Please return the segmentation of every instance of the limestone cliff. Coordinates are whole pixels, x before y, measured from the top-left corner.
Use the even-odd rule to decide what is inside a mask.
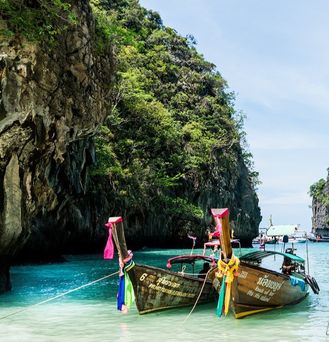
[[[318,182],[311,186],[311,191],[310,191],[312,198],[312,231],[315,235],[324,236],[329,236],[329,176],[327,176],[327,179],[320,179]]]
[[[94,233],[90,220],[90,209],[82,212],[83,208],[80,204],[86,194],[88,174],[88,167],[95,158],[94,146],[91,139],[106,116],[108,103],[107,98],[108,85],[111,78],[111,56],[99,58],[95,52],[94,39],[95,31],[94,22],[88,2],[84,1],[74,9],[79,19],[79,25],[69,29],[59,38],[55,47],[51,50],[40,44],[30,42],[18,36],[6,38],[1,36],[0,65],[1,96],[0,109],[0,272],[0,292],[9,286],[7,277],[10,258],[19,251],[32,234],[36,246],[29,249],[41,254],[57,254],[69,236],[73,234],[72,227],[79,226],[80,235],[91,237]],[[6,280],[1,282],[1,277]]]

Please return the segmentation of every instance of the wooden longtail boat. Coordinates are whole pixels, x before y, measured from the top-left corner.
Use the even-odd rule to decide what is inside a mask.
[[[221,224],[222,228],[221,239],[222,257],[219,263],[219,268],[218,272],[223,278],[223,282],[225,275],[226,289],[232,292],[225,294],[225,306],[222,310],[227,313],[229,304],[233,310],[236,318],[241,318],[249,315],[274,309],[301,302],[308,294],[309,285],[317,295],[319,292],[319,288],[314,278],[305,274],[304,260],[294,254],[269,251],[256,251],[242,256],[238,262],[233,254],[230,242],[229,213],[228,209],[212,209],[212,215],[216,224]],[[281,257],[292,269],[290,274],[284,274],[279,270],[272,270],[262,266],[263,259],[274,254],[277,258]],[[238,264],[237,272],[233,274],[231,267]]]
[[[184,255],[169,259],[167,265],[170,268],[175,265],[181,265],[181,270],[176,272],[169,270],[145,265],[135,264],[132,260],[131,255],[127,249],[124,233],[123,223],[121,217],[109,218],[112,228],[112,233],[114,241],[118,251],[120,263],[124,270],[128,275],[131,281],[134,292],[136,304],[139,314],[143,314],[161,310],[186,306],[192,306],[196,303],[203,303],[216,302],[218,295],[218,290],[220,285],[219,280],[215,278],[216,264],[216,260],[212,257],[200,255]],[[205,274],[206,278],[199,277],[198,273],[191,272],[187,274],[185,267],[188,265],[193,266],[198,262],[206,262],[213,266],[211,270]]]

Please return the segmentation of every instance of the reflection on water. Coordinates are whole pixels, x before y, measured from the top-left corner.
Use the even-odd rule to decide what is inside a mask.
[[[262,314],[251,316],[238,321],[231,315],[219,319],[215,313],[216,303],[198,306],[186,322],[184,321],[192,308],[184,308],[166,311],[140,316],[134,307],[125,315],[116,310],[117,275],[47,303],[37,306],[33,305],[117,271],[117,261],[103,261],[101,255],[67,256],[67,263],[32,266],[17,266],[12,269],[13,291],[0,297],[0,317],[26,308],[30,308],[5,319],[0,319],[0,341],[38,341],[148,341],[211,341],[231,341],[235,339],[242,341],[326,341],[326,331],[329,318],[329,304],[327,299],[329,290],[327,271],[329,264],[329,243],[309,243],[309,254],[310,272],[316,278],[321,290],[320,295],[316,296],[311,292],[309,297],[300,304],[287,308],[275,310]],[[190,250],[142,250],[134,253],[135,262],[164,267],[168,258],[181,253],[189,254]],[[305,245],[299,244],[297,253],[306,259]],[[268,246],[269,250],[279,246]]]

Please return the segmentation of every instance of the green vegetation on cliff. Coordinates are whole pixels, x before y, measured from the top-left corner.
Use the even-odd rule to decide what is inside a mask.
[[[309,190],[310,195],[313,199],[315,201],[319,203],[329,207],[329,195],[326,190],[327,181],[325,179],[321,178],[321,179],[310,186],[310,192]],[[327,170],[329,176],[329,167]]]
[[[28,1],[20,0],[0,0],[0,11],[2,19],[6,21],[6,27],[0,27],[0,34],[10,36],[15,35],[20,35],[31,41],[45,42],[54,44],[59,34],[65,31],[68,27],[76,22],[76,18],[74,14],[71,10],[71,4],[65,1],[59,0],[45,1],[47,0],[32,0]]]
[[[98,164],[93,174],[108,177],[112,188],[112,195],[117,207],[128,208],[142,213],[145,209],[154,210],[163,210],[164,214],[185,219],[192,216],[199,219],[203,216],[204,211],[199,202],[200,193],[209,187],[222,194],[222,205],[228,205],[234,196],[232,192],[238,179],[239,164],[242,160],[249,168],[249,179],[251,186],[255,191],[258,174],[252,170],[252,156],[242,146],[244,142],[243,122],[242,117],[234,108],[234,94],[228,90],[226,82],[216,70],[215,65],[206,61],[196,50],[193,36],[182,37],[174,29],[164,26],[158,13],[141,8],[137,0],[127,0],[103,1],[92,1],[97,29],[97,43],[100,53],[109,46],[113,47],[116,60],[117,73],[114,87],[109,98],[111,102],[111,112],[97,139]]]
[[[322,198],[324,194],[323,193],[324,188],[326,183],[325,179],[321,179],[315,183],[311,185],[310,190],[310,194],[314,199],[318,199]]]

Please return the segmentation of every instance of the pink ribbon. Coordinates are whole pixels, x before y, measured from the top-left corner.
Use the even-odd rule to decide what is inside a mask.
[[[113,259],[114,255],[114,246],[112,238],[112,223],[109,222],[105,224],[105,227],[109,228],[109,234],[106,246],[104,250],[104,259]]]

